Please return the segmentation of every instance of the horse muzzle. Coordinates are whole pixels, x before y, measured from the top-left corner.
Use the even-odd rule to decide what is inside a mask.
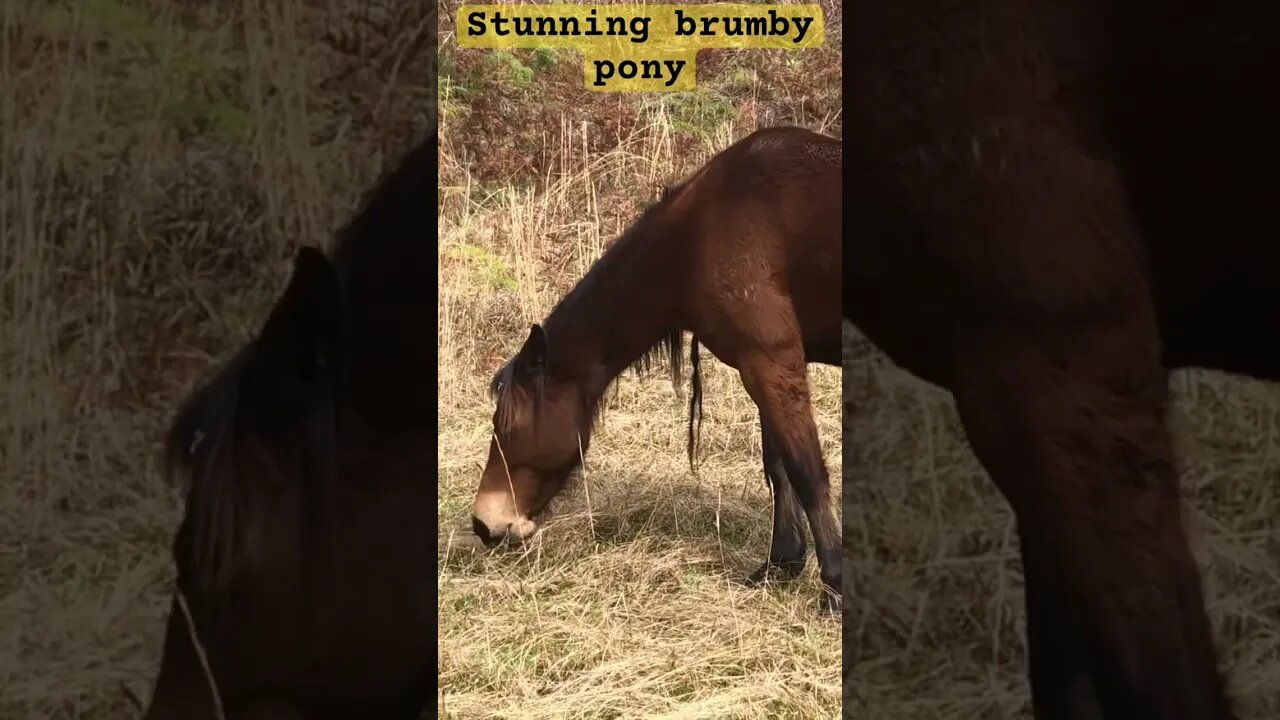
[[[473,531],[486,547],[493,548],[498,546],[505,540],[516,542],[524,541],[532,536],[537,530],[536,523],[527,519],[519,518],[512,522],[487,524],[478,517],[472,516],[472,527]]]

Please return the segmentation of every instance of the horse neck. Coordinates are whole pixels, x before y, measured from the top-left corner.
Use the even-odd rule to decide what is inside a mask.
[[[438,404],[436,389],[416,380],[423,369],[438,361],[437,341],[433,336],[411,330],[409,326],[416,318],[426,317],[436,302],[434,287],[424,281],[436,261],[428,253],[436,248],[419,237],[388,234],[369,238],[349,249],[342,261],[349,301],[346,346],[349,356],[349,382],[352,405],[368,422],[393,427],[421,425],[428,422]]]
[[[544,322],[549,348],[548,372],[555,378],[586,383],[589,398],[597,399],[617,376],[647,353],[669,334],[680,329],[688,263],[684,233],[668,218],[651,215],[642,218],[602,256]]]

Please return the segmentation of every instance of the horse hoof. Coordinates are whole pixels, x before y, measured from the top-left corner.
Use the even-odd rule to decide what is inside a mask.
[[[830,589],[824,588],[819,599],[819,608],[822,615],[838,615],[842,608],[842,596],[838,593],[831,591]]]
[[[793,561],[778,563],[768,561],[749,576],[746,581],[749,586],[757,586],[773,582],[784,582],[792,580],[799,576],[804,568],[804,561]]]

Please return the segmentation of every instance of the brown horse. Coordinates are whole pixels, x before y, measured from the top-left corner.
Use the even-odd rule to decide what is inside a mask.
[[[1025,573],[1030,681],[1037,718],[1221,719],[1234,717],[1220,678],[1197,570],[1182,528],[1178,482],[1166,419],[1169,368],[1199,366],[1280,379],[1280,349],[1273,337],[1280,310],[1276,167],[1280,167],[1280,86],[1271,74],[1280,66],[1280,44],[1267,32],[1280,18],[1275,4],[907,0],[847,3],[845,122],[850,168],[845,210],[852,231],[844,242],[843,312],[900,366],[952,391],[971,446],[1016,513]]]
[[[422,369],[437,361],[435,342],[404,327],[430,315],[436,301],[429,278],[434,266],[435,131],[373,193],[358,216],[340,233],[332,261],[315,248],[299,251],[290,282],[256,339],[185,403],[171,426],[167,447],[172,472],[188,477],[186,512],[173,548],[178,574],[159,673],[147,718],[154,720],[354,719],[415,720],[431,698],[431,647],[435,637],[432,577],[434,539],[428,526],[435,506],[435,487],[423,480],[435,472],[436,393],[421,380]]]
[[[665,194],[618,239],[540,325],[535,325],[519,353],[494,375],[492,387],[496,401],[489,455],[474,503],[473,529],[487,545],[531,536],[538,518],[573,473],[590,443],[593,422],[604,391],[621,372],[659,350],[671,356],[674,380],[679,380],[682,331],[694,333],[694,361],[698,342],[737,371],[760,413],[765,477],[773,492],[773,531],[768,560],[752,578],[793,577],[806,563],[806,547],[802,511],[812,531],[828,608],[838,602],[840,586],[839,530],[831,507],[828,478],[809,401],[807,362],[840,363],[840,142],[799,128],[774,128],[755,132],[714,156],[701,170]],[[693,404],[701,395],[695,365]]]

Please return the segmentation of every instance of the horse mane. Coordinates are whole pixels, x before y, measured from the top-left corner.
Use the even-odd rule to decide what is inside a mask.
[[[638,234],[638,230],[665,208],[688,186],[697,172],[679,181],[662,187],[658,199],[646,206],[642,214],[612,243],[570,293],[557,304],[557,309],[590,282],[594,272],[604,265],[619,262],[618,256]],[[655,365],[664,360],[669,364],[671,381],[678,398],[683,398],[684,358],[684,331],[674,328],[624,368],[640,375],[648,374]],[[490,398],[497,404],[496,429],[505,432],[515,425],[517,408],[514,393],[521,392],[511,380],[515,362],[510,361],[495,373],[490,384]],[[691,468],[695,467],[695,456],[702,415],[702,379],[698,340],[694,335],[688,349],[692,372],[690,379],[692,390],[689,408],[688,455]],[[533,416],[536,424],[544,398],[544,385],[540,381],[527,393],[534,408]],[[590,419],[589,430],[593,430],[605,413],[605,403],[597,401],[582,409]],[[618,374],[601,393],[602,398],[611,388],[616,392],[622,372]],[[556,339],[548,334],[547,341],[549,354]]]
[[[164,466],[166,476],[172,484],[185,489],[187,511],[174,548],[180,572],[190,573],[185,579],[204,592],[226,587],[234,573],[244,536],[246,489],[232,467],[236,451],[235,422],[239,401],[238,385],[250,353],[247,345],[219,368],[216,374],[183,402],[166,433]]]
[[[384,254],[404,242],[406,230],[421,235],[421,247],[435,249],[435,230],[437,222],[437,207],[423,202],[423,191],[437,188],[438,145],[435,125],[432,121],[425,134],[426,139],[410,149],[390,171],[385,171],[377,184],[362,196],[357,212],[335,235],[331,256],[340,273],[362,264],[371,256]]]
[[[639,375],[648,374],[656,364],[664,360],[669,364],[671,382],[678,399],[683,399],[684,359],[684,332],[676,328],[664,336],[654,345],[629,364],[627,369]],[[689,347],[689,357],[691,365],[690,381],[692,390],[690,397],[688,455],[691,468],[695,467],[696,438],[695,427],[695,416],[700,430],[702,405],[702,382],[698,340],[694,334]],[[658,200],[648,205],[642,214],[610,247],[620,246],[636,236],[638,228],[662,211],[684,191],[700,173],[701,168],[675,182],[662,186]],[[604,413],[604,403],[599,402],[591,409],[592,427],[599,422]],[[618,378],[614,377],[609,386],[616,391]],[[602,260],[609,255],[607,250]]]
[[[684,341],[683,332],[677,329],[665,336],[626,368],[638,374],[647,374],[661,359],[669,362],[673,387],[679,397],[683,397],[683,380]],[[515,426],[517,405],[513,393],[522,392],[511,380],[513,364],[509,363],[496,372],[490,382],[489,393],[496,406],[496,430],[506,432]],[[692,390],[690,398],[688,427],[688,455],[691,468],[695,468],[695,456],[702,415],[702,378],[698,339],[694,334],[688,351],[692,370],[690,380]],[[528,394],[534,410],[533,417],[536,426],[545,394],[544,385],[540,377]],[[591,420],[591,430],[599,423],[605,413],[604,403],[596,402],[593,406],[583,408]],[[614,378],[604,392],[618,387],[618,378]],[[553,341],[548,337],[548,345]]]
[[[185,580],[213,601],[226,589],[246,554],[247,533],[254,500],[253,479],[235,471],[248,439],[239,423],[245,371],[253,359],[255,342],[244,345],[183,401],[167,429],[164,447],[164,469],[170,483],[184,487],[187,510],[173,550]],[[437,139],[433,121],[424,140],[415,147],[363,197],[355,216],[338,230],[329,254],[344,296],[348,295],[354,272],[387,257],[388,253],[405,250],[406,231],[421,237],[422,248],[433,246],[435,208],[422,201],[424,188],[435,188]],[[327,557],[324,547],[313,546],[332,539],[329,497],[337,480],[336,427],[340,387],[326,388],[319,410],[308,411],[304,431],[302,502],[306,562],[317,568]],[[344,325],[339,347],[351,344]],[[411,242],[407,251],[426,252]]]

